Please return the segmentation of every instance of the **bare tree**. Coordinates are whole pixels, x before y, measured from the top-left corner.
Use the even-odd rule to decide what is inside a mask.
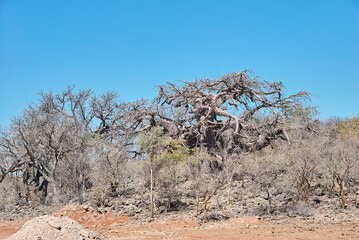
[[[276,82],[260,81],[257,77],[251,78],[249,72],[246,70],[238,73],[227,74],[216,79],[202,79],[191,82],[185,82],[181,85],[177,85],[169,82],[163,85],[159,86],[159,94],[155,101],[162,105],[170,105],[175,107],[186,113],[182,119],[165,119],[168,121],[176,124],[179,137],[187,139],[195,145],[204,144],[209,148],[215,148],[219,145],[223,145],[232,151],[239,145],[242,151],[247,151],[253,149],[260,149],[268,145],[272,140],[281,135],[285,137],[285,129],[280,126],[280,115],[276,110],[290,107],[294,104],[298,104],[302,100],[308,98],[309,94],[304,91],[285,97],[282,91],[284,87],[281,82]]]
[[[320,138],[315,139],[311,139],[303,140],[301,143],[294,146],[289,150],[291,166],[294,175],[298,181],[300,188],[301,197],[304,203],[308,203],[309,193],[312,186],[317,168],[319,164],[319,151],[317,151],[318,147],[320,150],[320,145],[321,143]]]
[[[32,182],[39,186],[39,190],[43,190],[46,198],[48,184],[51,184],[54,197],[58,196],[60,185],[57,181],[58,167],[62,161],[68,161],[71,153],[79,150],[82,146],[83,141],[76,134],[76,129],[73,124],[65,119],[61,118],[61,115],[54,113],[49,113],[41,111],[37,106],[29,106],[21,117],[13,119],[12,124],[12,129],[16,134],[15,138],[17,150],[22,156],[23,163],[22,168],[24,181],[30,184]]]
[[[191,185],[194,190],[195,188],[196,195],[195,212],[195,216],[198,216],[200,204],[202,203],[203,207],[202,207],[204,215],[204,221],[207,222],[207,210],[208,204],[213,197],[217,194],[218,190],[222,187],[224,178],[222,173],[217,166],[216,158],[212,157],[207,153],[197,148],[187,159],[187,169],[189,178],[192,184]]]
[[[345,196],[345,192],[347,188],[346,186],[352,172],[358,165],[359,156],[358,153],[358,144],[350,140],[344,141],[338,139],[332,143],[330,150],[328,153],[328,157],[327,166],[329,171],[332,175],[336,182],[339,186],[339,195],[341,203],[343,210],[346,206]]]
[[[0,184],[8,174],[16,172],[21,170],[24,162],[24,160],[20,151],[19,150],[15,140],[15,134],[9,130],[1,129],[0,130]]]
[[[87,190],[105,179],[106,191],[100,191],[116,195],[121,181],[122,164],[125,159],[141,156],[141,152],[135,147],[137,138],[142,151],[146,151],[152,178],[154,169],[159,177],[151,180],[151,192],[155,186],[168,201],[167,211],[174,195],[172,189],[176,186],[177,172],[175,163],[166,169],[165,165],[173,162],[174,156],[170,154],[157,163],[159,152],[169,150],[158,142],[164,136],[171,139],[180,139],[186,147],[186,154],[187,175],[192,181],[192,186],[196,193],[196,216],[202,203],[206,221],[208,204],[223,186],[225,180],[227,185],[227,203],[230,204],[233,177],[239,165],[237,159],[248,153],[263,150],[278,138],[289,140],[287,119],[282,117],[284,110],[299,106],[309,98],[309,93],[302,91],[286,97],[283,92],[284,85],[280,82],[261,81],[258,77],[254,77],[246,70],[241,72],[228,74],[212,79],[197,79],[191,82],[183,82],[179,85],[168,82],[158,87],[158,95],[153,101],[144,99],[133,102],[120,102],[116,91],[110,91],[97,96],[91,89],[77,90],[71,85],[62,93],[41,92],[38,104],[30,104],[23,113],[14,119],[8,131],[2,130],[0,134],[0,183],[7,175],[17,172],[21,175],[25,184],[35,186],[37,193],[47,199],[56,198],[63,193],[82,200],[82,196]],[[164,132],[156,137],[143,137],[156,128]],[[277,172],[269,170],[261,175],[267,175],[266,179],[276,176]],[[151,193],[151,208],[153,208],[153,194]],[[271,188],[271,184],[267,185],[266,189]],[[260,179],[254,178],[259,183]]]
[[[252,181],[258,185],[262,191],[266,194],[267,206],[266,205],[267,214],[271,216],[273,209],[273,199],[272,192],[276,186],[277,182],[279,181],[280,177],[283,173],[283,157],[278,152],[268,151],[269,152],[255,153],[247,156],[245,160],[245,168],[247,173],[250,177]]]
[[[124,117],[123,111],[126,107],[122,103],[118,101],[118,93],[115,91],[108,91],[101,95],[96,96],[91,89],[80,90],[76,91],[74,86],[69,86],[66,90],[58,94],[40,92],[40,106],[43,111],[62,114],[65,117],[72,120],[76,128],[78,134],[85,132],[92,132],[104,138],[109,137],[106,134],[113,132],[119,124],[115,121],[118,121]]]

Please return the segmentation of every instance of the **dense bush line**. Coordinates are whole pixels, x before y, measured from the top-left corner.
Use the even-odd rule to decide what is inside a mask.
[[[179,84],[167,83],[159,87],[158,97],[152,101],[142,99],[135,102],[121,102],[116,92],[112,91],[97,96],[92,90],[76,90],[71,86],[62,93],[41,93],[39,101],[25,108],[23,113],[13,118],[10,125],[1,129],[0,138],[0,209],[5,210],[15,205],[43,205],[64,204],[71,201],[82,203],[86,202],[95,206],[111,206],[125,199],[122,210],[129,205],[126,201],[131,199],[135,201],[135,213],[144,212],[160,213],[188,209],[195,215],[201,214],[207,220],[207,211],[236,214],[246,213],[259,214],[273,214],[287,212],[308,215],[310,211],[304,206],[327,204],[344,208],[359,207],[356,196],[358,192],[359,125],[358,118],[341,120],[333,118],[324,122],[316,119],[316,108],[308,105],[310,94],[304,91],[287,96],[283,92],[284,87],[281,82],[262,81],[247,71],[225,75],[215,79],[201,79]]]

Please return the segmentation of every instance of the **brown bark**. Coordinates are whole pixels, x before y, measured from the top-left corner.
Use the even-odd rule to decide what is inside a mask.
[[[342,209],[345,209],[345,205],[344,190],[344,184],[342,180],[341,182],[340,188],[341,190],[341,195]]]
[[[197,189],[196,194],[196,207],[195,212],[196,210],[196,216],[198,216],[199,208],[199,192]]]
[[[309,184],[307,179],[305,179],[307,178],[303,176],[301,177],[302,193],[302,201],[303,199],[304,203],[307,203],[309,194]]]
[[[204,202],[204,222],[207,222],[207,204],[209,200],[210,199],[206,199]]]
[[[342,209],[345,209],[345,204],[346,206],[345,201],[344,186],[344,179],[339,177],[340,176],[336,176],[337,183],[339,184],[340,190],[340,195],[341,205]]]

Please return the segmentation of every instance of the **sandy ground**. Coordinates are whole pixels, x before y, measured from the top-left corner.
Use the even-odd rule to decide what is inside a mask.
[[[77,205],[70,205],[51,215],[59,217],[66,216],[78,222],[87,229],[109,237],[111,236],[117,239],[214,239],[301,239],[359,239],[359,220],[318,222],[314,220],[289,219],[273,220],[268,220],[256,217],[238,217],[223,221],[204,223],[197,223],[194,218],[189,217],[187,218],[162,219],[156,218],[151,222],[140,220],[131,220],[129,217],[121,216],[109,212],[103,213]],[[21,219],[12,221],[0,221],[0,239],[4,239],[9,236],[20,230],[22,226],[28,219]]]

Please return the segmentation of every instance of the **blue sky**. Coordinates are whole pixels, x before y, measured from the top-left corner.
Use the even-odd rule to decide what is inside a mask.
[[[359,114],[359,1],[355,0],[282,0],[262,0],[234,1],[222,0],[162,1],[152,0],[102,1],[82,0],[40,1],[0,0],[0,125],[5,126],[10,122],[10,118],[21,112],[28,103],[36,102],[40,90],[59,92],[63,90],[70,84],[75,84],[79,88],[92,88],[98,93],[114,89],[120,93],[123,100],[131,101],[142,97],[151,98],[156,95],[155,86],[167,81],[186,80],[204,77],[215,77],[225,73],[250,69],[257,75],[264,79],[281,81],[286,85],[288,94],[305,89],[313,94],[313,105],[318,105],[322,120],[331,116],[351,117]]]

